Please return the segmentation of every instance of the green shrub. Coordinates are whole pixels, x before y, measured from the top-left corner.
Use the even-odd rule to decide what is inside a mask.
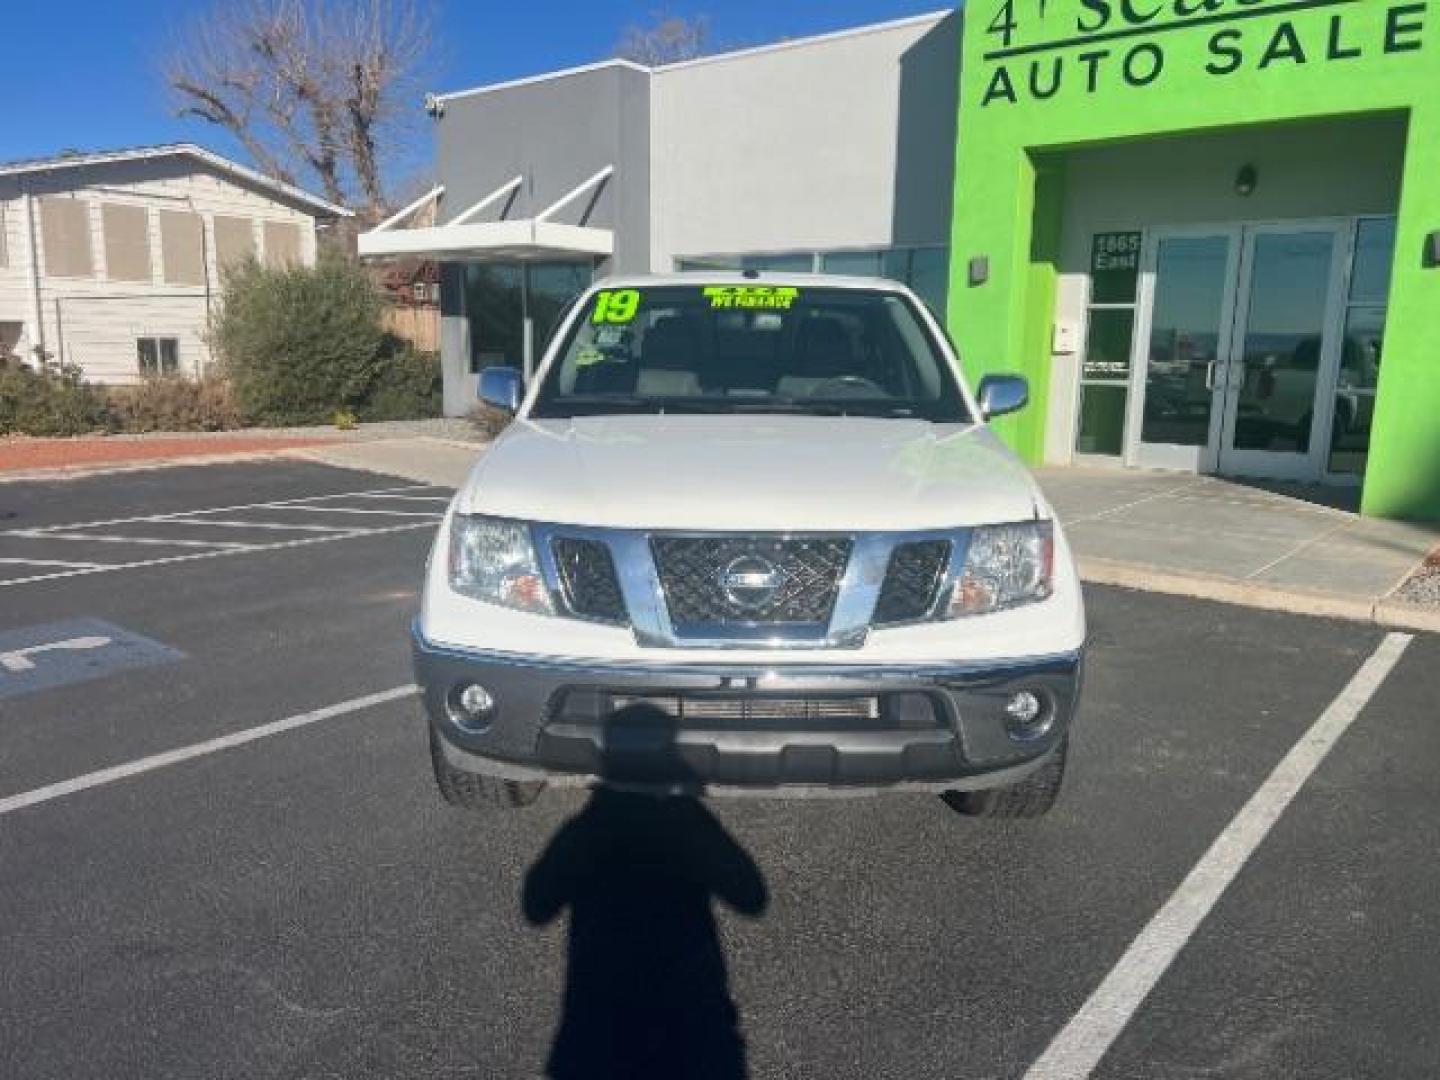
[[[137,386],[111,389],[109,406],[114,423],[120,430],[133,433],[164,431],[219,431],[242,427],[242,419],[229,381],[216,374],[208,374],[198,379],[175,375],[149,377]]]
[[[70,367],[43,371],[0,367],[0,434],[27,434],[37,436],[69,436],[107,430],[111,423],[103,392],[83,380],[79,369]]]
[[[443,411],[443,379],[439,354],[418,352],[404,342],[391,338],[386,343],[379,372],[359,410],[360,418],[367,421],[426,419],[442,416]]]
[[[361,266],[338,258],[324,258],[318,265],[266,268],[251,260],[227,272],[213,338],[214,347],[232,384],[240,409],[247,419],[268,424],[321,424],[329,421],[338,410],[356,410],[366,398],[382,367],[381,297]]]

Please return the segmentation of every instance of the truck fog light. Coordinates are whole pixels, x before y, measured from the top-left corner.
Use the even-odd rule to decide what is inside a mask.
[[[1038,739],[1048,733],[1053,723],[1053,712],[1047,708],[1044,698],[1032,691],[1023,690],[1013,693],[1008,699],[1005,706],[1006,728],[1012,739],[1023,741]]]
[[[480,730],[487,726],[495,710],[495,701],[491,693],[480,684],[461,684],[453,688],[449,696],[449,710],[452,718],[460,727],[472,730]]]

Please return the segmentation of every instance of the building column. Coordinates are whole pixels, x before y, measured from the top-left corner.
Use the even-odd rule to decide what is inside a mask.
[[[44,366],[45,339],[41,291],[41,276],[35,218],[35,198],[27,192],[21,195],[21,207],[27,281],[28,307],[28,318],[25,331],[26,349],[32,362]]]
[[[1396,253],[1362,509],[1367,516],[1440,521],[1440,266],[1426,259],[1427,238],[1440,227],[1440,101],[1430,100],[1416,106],[1411,113],[1397,232]]]
[[[953,228],[948,324],[972,387],[986,374],[1006,372],[1024,375],[1030,383],[1031,403],[1026,410],[996,422],[995,431],[1028,463],[1043,461],[1050,386],[1051,342],[1064,175],[1060,164],[1037,163],[1028,152],[960,138],[956,207]],[[984,258],[989,276],[981,283],[971,283],[971,261]]]

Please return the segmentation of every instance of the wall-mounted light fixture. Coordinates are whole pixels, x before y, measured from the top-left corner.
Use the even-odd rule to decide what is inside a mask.
[[[971,287],[978,287],[988,282],[990,275],[990,263],[989,256],[974,256],[969,260],[968,269],[968,282]]]
[[[1248,197],[1252,195],[1258,186],[1259,177],[1257,168],[1252,164],[1245,164],[1238,172],[1235,181],[1235,192],[1242,197]]]
[[[1440,268],[1440,229],[1428,234],[1425,241],[1424,264],[1425,268],[1430,269]]]

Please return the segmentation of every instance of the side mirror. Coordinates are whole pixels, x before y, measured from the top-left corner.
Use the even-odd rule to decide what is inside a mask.
[[[978,390],[978,397],[983,419],[987,420],[1020,411],[1028,405],[1029,391],[1027,378],[1015,375],[990,375],[982,378]]]
[[[511,415],[517,413],[522,402],[524,381],[523,375],[518,369],[504,366],[497,366],[484,369],[480,376],[478,397],[483,403]]]

